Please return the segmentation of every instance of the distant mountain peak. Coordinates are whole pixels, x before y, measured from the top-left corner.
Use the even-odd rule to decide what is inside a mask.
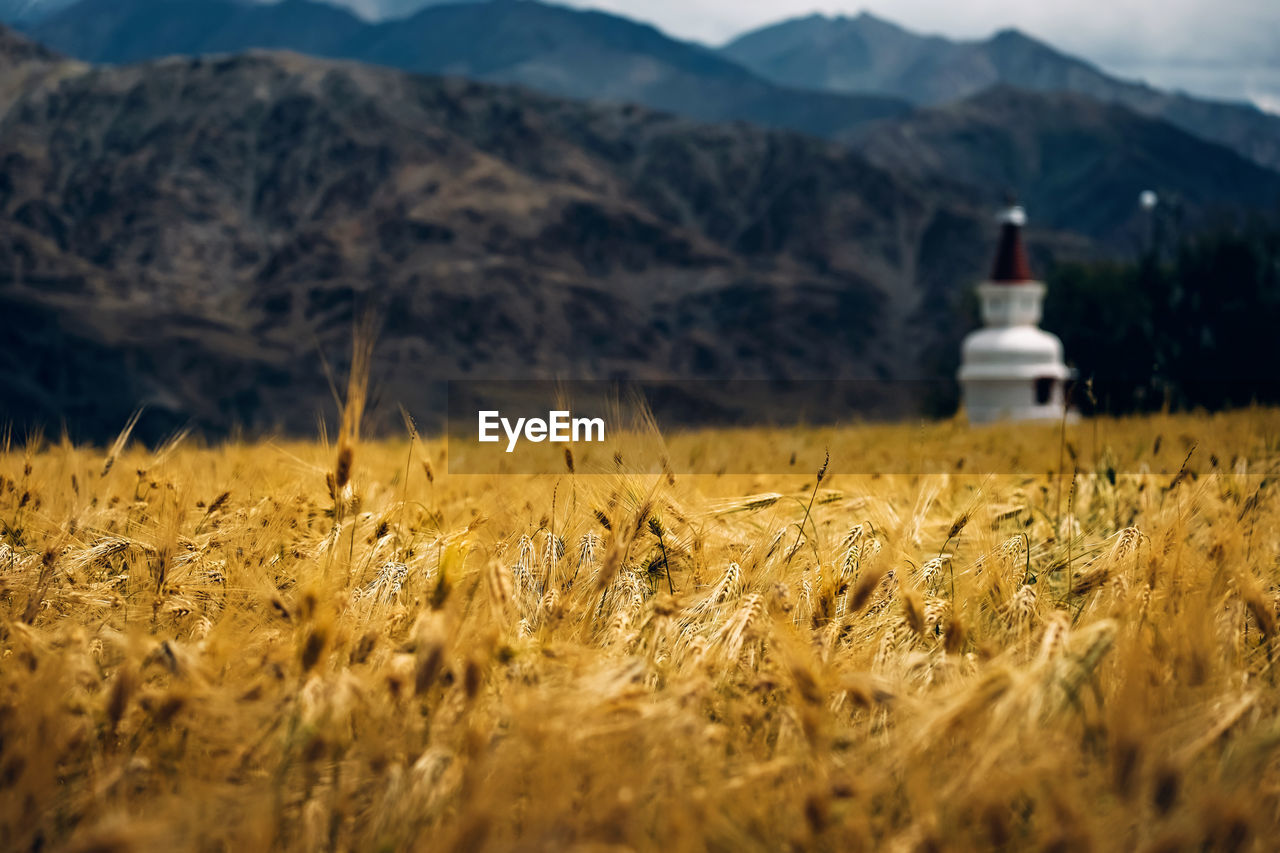
[[[868,10],[863,9],[851,20],[862,23],[874,24],[891,27],[894,29],[903,29],[900,25],[884,17],[875,14]]]
[[[842,13],[833,15],[828,15],[821,12],[814,12],[808,15],[782,21],[773,26],[779,27],[797,24],[852,27],[856,28],[872,26],[894,30],[905,31],[899,24],[865,9],[851,15]]]
[[[1037,41],[1016,27],[1011,26],[998,29],[992,36],[990,40],[997,41],[1010,40],[1033,41]]]
[[[1157,90],[1147,85],[1110,76],[1097,67],[1015,27],[1002,28],[984,40],[960,41],[918,34],[864,12],[840,25],[793,27],[786,21],[741,35],[722,49],[725,54],[768,79],[798,88],[886,95],[929,106],[954,102],[1002,83],[1042,93],[1074,92],[1104,103],[1118,104],[1149,117],[1163,119],[1192,134],[1230,148],[1261,165],[1280,171],[1280,116],[1263,113],[1247,104],[1215,101]]]
[[[997,31],[987,40],[988,44],[1001,47],[1029,48],[1056,57],[1065,63],[1088,65],[1086,61],[1066,54],[1044,41],[1015,27],[1006,27]]]

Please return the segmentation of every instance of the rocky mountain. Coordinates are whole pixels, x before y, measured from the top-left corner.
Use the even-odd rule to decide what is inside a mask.
[[[11,422],[69,423],[97,438],[114,433],[133,406],[146,402],[154,430],[191,421],[214,434],[236,426],[314,433],[314,414],[331,406],[318,349],[332,360],[348,346],[353,315],[371,305],[385,318],[378,352],[381,401],[406,403],[425,425],[439,422],[433,380],[472,377],[871,377],[916,375],[920,338],[913,331],[922,293],[965,289],[984,269],[991,237],[987,211],[973,211],[961,196],[898,178],[835,144],[742,124],[706,125],[634,107],[570,102],[517,89],[284,54],[169,59],[111,69],[65,62],[6,33],[3,60],[35,82],[5,102],[0,118],[0,316],[0,407]],[[1066,238],[1041,234],[1038,252],[1082,247]]]
[[[1149,117],[1162,119],[1200,137],[1226,146],[1264,166],[1280,169],[1280,119],[1247,104],[1212,101],[1163,91],[1141,84],[1117,79],[1016,30],[1005,30],[981,41],[955,41],[916,34],[866,13],[853,17],[828,17],[817,15],[789,20],[743,35],[724,47],[721,54],[780,84],[836,92],[884,94],[922,104],[938,104],[962,99],[998,84],[1036,91],[1075,93],[1128,108]]]
[[[9,72],[25,66],[40,67],[47,67],[61,63],[61,58],[55,52],[38,43],[29,40],[14,31],[0,25],[0,68]]]
[[[859,136],[856,146],[876,164],[896,174],[932,181],[958,181],[977,190],[975,197],[995,206],[1005,193],[1014,193],[1048,227],[1080,232],[1113,244],[1144,233],[1137,196],[1144,190],[1156,190],[1166,209],[1181,218],[1181,227],[1191,229],[1213,223],[1215,217],[1236,210],[1280,211],[1280,175],[1167,123],[1075,94],[1042,94],[998,86],[964,101],[923,110],[903,119],[881,123]]]
[[[915,70],[934,56],[953,55],[963,50],[962,46],[941,37],[923,37],[866,12],[855,17],[815,15],[790,19],[743,34],[721,48],[721,54],[770,78],[797,87],[838,91],[897,91],[901,97],[920,104],[972,94],[973,80],[937,81],[922,79]],[[989,73],[983,73],[979,89],[995,81]],[[945,95],[937,89],[941,86],[951,86]]]
[[[347,58],[416,72],[458,75],[486,81],[517,84],[560,96],[631,102],[708,121],[741,120],[828,136],[846,132],[866,121],[905,114],[910,106],[896,98],[794,90],[773,84],[702,46],[671,39],[655,29],[614,15],[531,2],[455,3],[431,6],[406,19],[374,24],[328,4],[291,0],[269,5],[228,0],[85,0],[28,28],[38,40],[76,58],[92,62],[125,63],[178,54],[191,55],[237,52],[253,48],[281,48],[324,57]]]
[[[12,101],[67,72],[74,73],[77,64],[64,61],[60,56],[44,47],[26,39],[0,24],[0,114],[4,111]],[[0,187],[6,179],[4,175],[0,175]]]

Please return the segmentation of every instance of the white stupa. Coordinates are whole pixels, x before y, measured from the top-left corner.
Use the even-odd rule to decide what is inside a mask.
[[[968,335],[962,345],[962,365],[957,376],[961,384],[964,409],[971,424],[1005,420],[1060,420],[1064,412],[1064,385],[1072,372],[1064,365],[1062,344],[1057,337],[1038,328],[1046,286],[1032,277],[1020,235],[1026,219],[1023,209],[1015,206],[1000,212],[1000,240],[991,278],[977,287],[985,327]]]

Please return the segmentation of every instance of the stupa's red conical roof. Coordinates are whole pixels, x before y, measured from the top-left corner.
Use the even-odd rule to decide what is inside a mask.
[[[1031,282],[1035,280],[1031,272],[1021,237],[1022,227],[1025,223],[1025,214],[1021,208],[1015,206],[1002,211],[1000,216],[1001,228],[999,243],[990,279],[993,283],[1013,285]]]

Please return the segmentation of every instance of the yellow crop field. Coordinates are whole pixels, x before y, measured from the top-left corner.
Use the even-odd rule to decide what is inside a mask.
[[[971,848],[1085,850],[1269,849],[1280,831],[1280,702],[1274,667],[1280,582],[1280,411],[1257,409],[1217,415],[1172,415],[970,430],[956,423],[673,433],[651,459],[577,448],[544,475],[451,475],[443,442],[413,435],[379,442],[247,443],[99,448],[12,439],[0,454],[0,846],[17,850],[935,850]]]

